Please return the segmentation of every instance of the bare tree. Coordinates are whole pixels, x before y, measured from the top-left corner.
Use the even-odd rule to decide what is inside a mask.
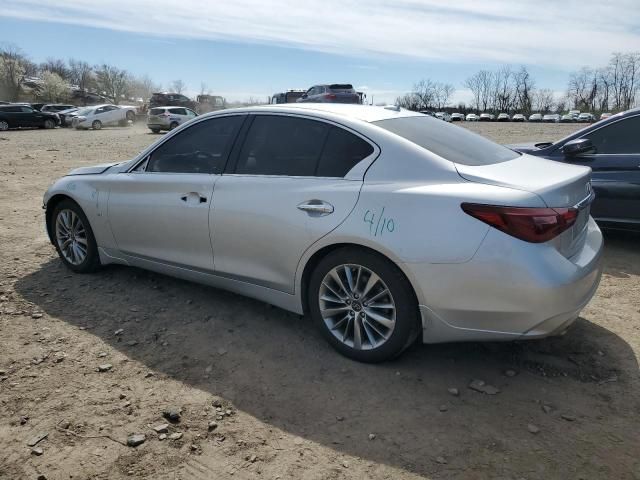
[[[151,97],[153,93],[160,90],[160,86],[154,82],[147,74],[142,76],[131,80],[130,92],[132,96],[143,99],[143,101],[147,101]]]
[[[535,110],[541,113],[549,112],[553,110],[555,105],[554,94],[551,89],[539,89],[534,92],[533,98],[534,100],[534,106]]]
[[[40,72],[49,72],[57,74],[61,79],[69,81],[71,78],[71,72],[67,65],[65,61],[61,59],[56,59],[49,57],[46,61],[41,63],[39,67]]]
[[[211,93],[211,91],[206,82],[201,82],[200,89],[200,95],[210,95]]]
[[[93,67],[86,62],[81,60],[69,59],[69,68],[70,72],[69,81],[74,85],[82,92],[88,91],[92,86],[94,82]]]
[[[186,90],[186,86],[185,82],[180,79],[176,80],[174,80],[171,84],[171,90],[175,93],[181,94]]]
[[[491,96],[493,80],[493,73],[487,70],[481,70],[472,76],[466,79],[464,83],[464,86],[471,90],[473,97],[473,106],[478,111],[486,111],[491,103]]]
[[[130,88],[130,74],[125,70],[121,70],[114,66],[104,64],[95,67],[96,75],[96,82],[99,90],[116,104],[118,104],[122,97],[126,95]]]
[[[441,110],[447,106],[451,97],[455,91],[455,87],[451,84],[441,83],[435,83],[435,90],[434,101],[435,107],[439,110]]]
[[[395,106],[396,105],[403,108],[414,111],[420,110],[421,106],[421,101],[419,97],[412,92],[396,98]]]
[[[514,96],[514,100],[513,109],[518,111],[526,115],[530,114],[532,110],[532,93],[535,87],[535,83],[525,66],[521,66],[520,70],[519,70],[513,74]]]

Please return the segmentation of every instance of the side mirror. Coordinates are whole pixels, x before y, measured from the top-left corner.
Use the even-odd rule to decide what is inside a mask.
[[[567,156],[577,156],[582,154],[591,153],[595,153],[595,148],[592,143],[590,139],[584,138],[572,140],[566,143],[562,148],[563,153]]]

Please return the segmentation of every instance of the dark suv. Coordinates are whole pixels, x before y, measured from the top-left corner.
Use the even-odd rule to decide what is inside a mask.
[[[22,105],[13,105],[0,105],[0,131],[4,131],[13,128],[27,127],[28,128],[55,128],[59,123],[59,118],[55,113],[43,112],[34,109],[30,106]]]
[[[333,103],[339,103],[358,104],[362,103],[360,95],[356,92],[351,84],[327,84],[325,85],[317,85],[310,88],[297,102]]]
[[[149,108],[168,106],[179,106],[188,108],[195,110],[198,104],[184,95],[176,93],[153,93],[149,103]]]
[[[591,207],[591,214],[601,227],[608,228],[640,231],[640,107],[610,117],[591,125],[555,142],[542,142],[531,144],[509,146],[514,150],[560,162],[590,167],[592,171],[592,187],[595,194],[595,199]]]

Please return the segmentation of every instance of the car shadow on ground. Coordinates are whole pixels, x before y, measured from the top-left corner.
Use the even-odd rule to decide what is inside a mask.
[[[627,278],[631,275],[640,276],[640,232],[605,230],[604,232],[605,248],[605,273],[621,278]]]
[[[575,451],[564,447],[582,443],[592,416],[629,407],[626,398],[638,398],[637,382],[638,364],[630,345],[611,331],[580,318],[565,336],[529,342],[416,345],[395,361],[374,365],[359,364],[342,357],[329,347],[307,319],[231,293],[132,268],[109,266],[92,275],[72,275],[56,258],[16,283],[17,292],[48,314],[87,331],[158,373],[232,401],[236,408],[278,428],[338,451],[420,474],[433,473],[437,455],[447,458],[449,471],[461,471],[473,465],[481,479],[483,468],[511,474],[506,456],[535,468],[540,463],[556,474],[576,465]],[[490,396],[467,389],[471,379],[481,379],[501,390],[498,395]],[[604,418],[599,427],[603,434],[616,431],[620,420]],[[568,425],[559,417],[562,411],[590,419]],[[538,436],[527,433],[527,423],[542,425],[546,434]],[[545,401],[554,406],[552,413],[545,413],[541,407]],[[449,388],[459,388],[459,396],[451,395]],[[113,335],[117,329],[124,329],[123,335]]]

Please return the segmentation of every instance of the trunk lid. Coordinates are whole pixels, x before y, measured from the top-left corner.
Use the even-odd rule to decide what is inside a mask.
[[[552,208],[575,207],[579,209],[579,214],[573,226],[551,241],[564,256],[570,257],[577,253],[584,243],[586,235],[586,228],[590,213],[590,206],[593,196],[591,185],[591,168],[571,165],[523,154],[522,156],[512,160],[499,163],[477,166],[472,166],[455,163],[456,167],[460,176],[468,181],[516,189],[530,192],[540,197],[547,206]]]
[[[591,168],[571,165],[523,154],[519,157],[509,161],[486,165],[474,166],[455,164],[460,176],[469,181],[479,183],[501,186],[530,192],[540,196],[547,206],[552,208],[563,207],[571,207],[581,202],[591,194]]]

